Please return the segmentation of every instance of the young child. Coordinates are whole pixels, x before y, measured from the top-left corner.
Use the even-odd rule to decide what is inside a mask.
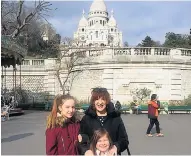
[[[55,97],[53,104],[52,110],[47,120],[46,139],[46,154],[49,155],[76,155],[78,154],[77,147],[76,143],[77,144],[79,129],[79,121],[76,116],[75,110],[75,106],[76,102],[75,98],[69,95],[59,95]]]
[[[101,128],[101,129],[94,131],[94,133],[90,144],[90,148],[87,152],[86,150],[85,156],[94,156],[94,155],[98,156],[102,156],[115,155],[115,152],[113,155],[110,151],[112,148],[113,147],[111,139],[108,132],[105,129]]]

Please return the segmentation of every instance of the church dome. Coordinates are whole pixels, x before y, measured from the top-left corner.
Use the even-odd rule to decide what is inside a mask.
[[[78,27],[79,26],[80,27],[84,27],[88,25],[88,22],[84,15],[85,13],[83,9],[83,14],[81,19],[80,19]]]
[[[94,0],[90,8],[90,12],[97,11],[107,12],[107,10],[106,6],[104,2],[104,0]]]
[[[111,16],[108,22],[109,27],[110,26],[112,26],[116,27],[117,25],[117,23],[114,17],[113,16],[113,11],[111,11]]]

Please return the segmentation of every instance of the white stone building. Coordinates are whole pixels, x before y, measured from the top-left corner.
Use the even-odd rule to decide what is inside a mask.
[[[80,43],[85,45],[86,51],[83,51],[82,63],[81,61],[72,72],[77,73],[79,68],[84,70],[75,77],[69,92],[79,100],[88,100],[91,95],[91,88],[101,86],[107,88],[114,100],[119,100],[121,103],[126,104],[133,99],[131,91],[137,88],[143,88],[145,87],[158,94],[161,101],[168,101],[173,100],[178,101],[185,100],[191,92],[191,49],[180,48],[152,47],[122,47],[122,33],[118,30],[116,22],[112,14],[109,18],[107,9],[103,0],[96,0],[92,3],[87,19],[84,12],[78,26],[78,30],[74,34],[74,38],[80,39]],[[28,92],[29,96],[29,101],[44,101],[44,93],[49,93],[53,97],[57,94],[62,92],[59,82],[56,75],[57,58],[51,59],[25,59],[21,67],[22,74],[17,73],[16,87],[19,87],[20,83],[22,89]],[[2,72],[7,75],[2,78],[2,87],[11,90],[13,87],[13,72],[10,67]],[[61,81],[65,79],[68,71],[63,69],[61,73]],[[100,48],[86,48],[90,46],[105,46]],[[113,41],[109,43],[109,37],[113,36]],[[16,70],[20,70],[18,66]]]
[[[118,29],[116,19],[115,21],[113,9],[111,12],[111,15],[109,16],[106,5],[105,4],[103,0],[94,0],[91,6],[87,17],[86,18],[84,10],[81,18],[79,22],[77,30],[74,34],[74,38],[80,41],[81,45],[92,46],[116,46],[120,47],[123,45],[122,38],[122,32]]]

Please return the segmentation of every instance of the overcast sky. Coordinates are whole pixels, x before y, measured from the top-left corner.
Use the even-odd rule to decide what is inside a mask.
[[[110,15],[111,10],[114,9],[114,16],[117,22],[119,28],[123,33],[123,42],[126,41],[131,45],[136,45],[144,39],[146,35],[150,36],[156,41],[164,42],[165,38],[165,35],[168,31],[183,34],[188,34],[191,27],[191,2],[187,1],[182,2],[182,1],[167,2],[161,1],[156,2],[154,1],[139,2],[137,1],[105,1],[106,7]],[[56,29],[58,33],[60,33],[62,37],[73,37],[73,33],[77,30],[78,23],[82,15],[83,8],[87,14],[93,1],[52,1],[53,7],[58,9],[52,13],[48,20]]]

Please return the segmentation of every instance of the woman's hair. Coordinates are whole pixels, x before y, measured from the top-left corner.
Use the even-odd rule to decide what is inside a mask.
[[[76,101],[74,97],[68,94],[66,95],[57,95],[54,100],[53,103],[51,112],[47,118],[47,126],[45,127],[50,128],[54,128],[58,126],[63,126],[63,125],[66,121],[68,119],[58,114],[62,114],[61,113],[59,109],[59,105],[60,106],[64,104],[66,100],[70,100],[71,99],[75,101],[76,104]],[[76,120],[75,113],[74,116],[70,119],[75,122]]]
[[[95,130],[93,135],[91,139],[90,148],[90,150],[94,153],[92,154],[96,155],[96,145],[99,139],[104,136],[106,135],[107,139],[108,138],[110,145],[109,149],[110,148],[112,147],[112,141],[110,136],[108,132],[103,128],[100,129],[96,130]]]
[[[106,101],[106,105],[107,104],[111,101],[110,95],[106,88],[102,88],[96,87],[98,88],[93,88],[92,93],[91,91],[91,96],[90,103],[94,108],[95,101],[99,99],[100,98],[101,98]]]
[[[152,94],[151,97],[152,102],[153,100],[157,99],[157,94]]]

